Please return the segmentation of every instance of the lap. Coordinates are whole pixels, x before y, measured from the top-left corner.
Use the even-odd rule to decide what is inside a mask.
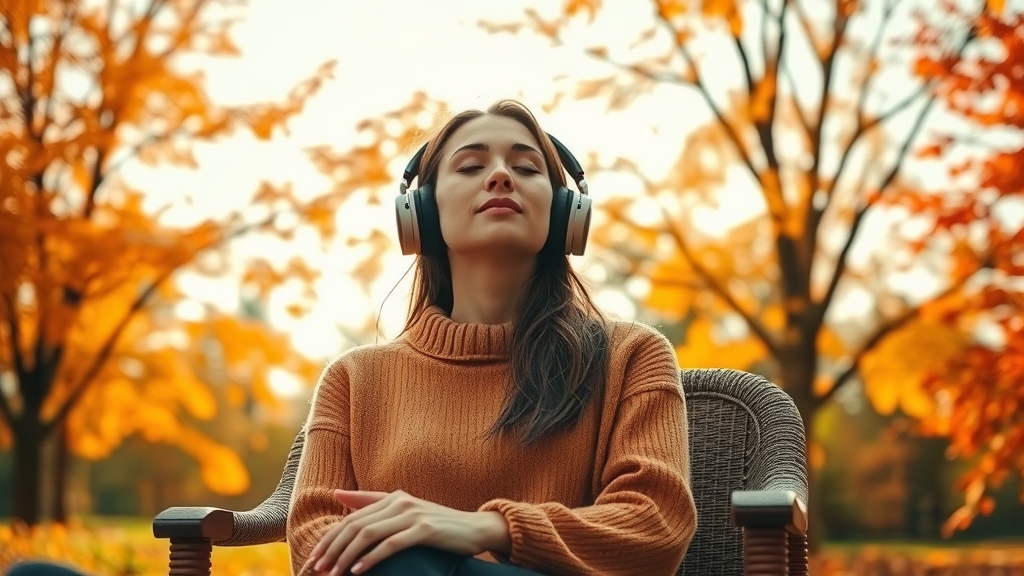
[[[59,564],[43,562],[27,561],[17,563],[10,567],[8,571],[4,573],[4,576],[87,576],[82,572],[71,567]]]
[[[389,557],[367,572],[364,576],[543,576],[536,572],[512,565],[487,562],[476,558],[461,556],[433,548],[420,546],[408,549]]]

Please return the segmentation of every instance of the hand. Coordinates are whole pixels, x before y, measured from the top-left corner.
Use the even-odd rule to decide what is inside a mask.
[[[424,545],[463,555],[471,556],[487,551],[494,551],[507,554],[512,547],[507,524],[502,514],[495,512],[469,512],[457,510],[414,497],[400,490],[392,493],[334,490],[335,499],[353,511],[329,529],[311,553],[315,570],[322,572],[330,571],[330,576],[341,576],[349,571],[356,574],[362,573],[389,556],[412,546]]]

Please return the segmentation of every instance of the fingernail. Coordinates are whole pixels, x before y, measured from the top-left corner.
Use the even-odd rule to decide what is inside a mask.
[[[314,569],[318,571],[322,571],[325,566],[325,562],[322,558],[321,560],[317,561],[314,566]]]
[[[351,568],[351,572],[355,574],[360,574],[363,568],[363,564],[362,562],[358,562]]]

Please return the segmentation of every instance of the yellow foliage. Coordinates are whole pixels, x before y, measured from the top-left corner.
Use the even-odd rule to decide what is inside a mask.
[[[715,334],[715,326],[713,322],[702,317],[698,317],[690,325],[684,342],[675,347],[681,368],[730,368],[748,371],[755,363],[768,357],[768,351],[760,341],[752,337],[741,340],[727,340]]]
[[[866,394],[874,407],[880,414],[889,415],[899,408],[912,417],[924,417],[934,410],[934,399],[921,388],[928,375],[943,372],[949,359],[963,353],[970,344],[968,337],[955,327],[946,324],[919,320],[912,322],[883,339],[873,350],[863,355],[859,367],[864,382]]]
[[[351,150],[336,153],[321,147],[309,153],[311,162],[331,177],[331,187],[317,195],[299,194],[288,185],[265,186],[231,212],[180,227],[165,224],[162,209],[188,207],[188,195],[172,198],[167,206],[155,209],[146,190],[135,190],[117,174],[124,160],[196,167],[195,145],[220,141],[242,129],[265,139],[284,129],[333,74],[334,62],[326,62],[278,101],[225,107],[210,98],[202,74],[184,71],[176,62],[198,54],[217,57],[238,55],[230,25],[212,0],[189,2],[0,1],[6,39],[0,50],[0,74],[14,84],[0,88],[0,231],[0,369],[15,378],[15,400],[36,382],[48,389],[41,414],[14,409],[12,418],[48,428],[66,421],[72,452],[90,458],[104,458],[127,437],[137,434],[152,442],[178,442],[194,433],[187,421],[216,419],[222,398],[213,384],[231,380],[257,401],[273,407],[278,402],[265,380],[269,369],[281,369],[312,383],[321,364],[301,356],[287,338],[264,323],[224,318],[206,308],[204,318],[187,321],[174,313],[185,296],[174,284],[183,271],[214,277],[228,273],[226,242],[248,233],[287,239],[298,227],[312,230],[324,243],[335,239],[334,215],[353,192],[393,183],[390,162],[422,134],[419,117],[432,106],[440,115],[444,107],[417,93],[408,104],[363,127],[372,137]],[[279,263],[268,256],[245,261],[242,275],[265,296],[289,281],[299,283],[310,293],[319,272],[301,257]],[[204,464],[205,478],[225,493],[238,493],[248,482],[237,458],[209,440],[189,446]],[[0,421],[0,443],[9,442],[14,421]],[[89,98],[70,100],[80,86],[96,86]],[[359,269],[364,281],[380,270],[370,263]],[[379,258],[381,242],[365,258]],[[224,357],[206,353],[220,345]],[[28,48],[30,23],[36,37]],[[23,104],[33,109],[29,124]],[[298,218],[277,218],[285,210]],[[31,72],[25,54],[34,55]],[[396,119],[402,130],[391,130]]]

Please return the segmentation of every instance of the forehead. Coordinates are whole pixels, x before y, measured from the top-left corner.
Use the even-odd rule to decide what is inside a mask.
[[[468,144],[481,143],[497,147],[508,146],[515,143],[527,144],[535,148],[540,149],[538,142],[527,127],[512,118],[487,114],[473,119],[460,126],[451,136],[445,146],[445,150],[452,151]]]

